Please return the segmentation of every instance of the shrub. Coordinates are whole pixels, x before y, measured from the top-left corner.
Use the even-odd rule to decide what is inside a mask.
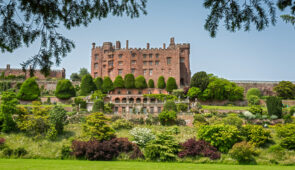
[[[53,141],[54,139],[55,141],[58,135],[58,132],[57,131],[53,125],[51,125],[47,132],[46,137],[48,139]]]
[[[195,87],[191,87],[188,91],[187,95],[190,99],[194,99],[199,97],[200,96],[202,92],[199,88]]]
[[[164,105],[164,110],[169,111],[171,110],[176,112],[177,111],[177,107],[174,101],[166,101],[166,103]]]
[[[259,105],[251,105],[249,109],[248,110],[248,111],[257,116],[258,115],[262,115],[263,114],[263,110],[261,106]]]
[[[49,119],[50,122],[57,132],[57,134],[62,134],[64,129],[64,127],[67,123],[66,118],[67,120],[67,111],[61,106],[55,106],[50,110]]]
[[[82,141],[73,141],[71,147],[73,151],[73,155],[77,158],[81,159],[85,158],[89,160],[110,160],[114,159],[119,156],[120,153],[128,153],[133,151],[133,152],[130,156],[130,158],[134,159],[136,158],[143,157],[143,155],[139,149],[136,145],[129,142],[127,138],[113,138],[113,139],[106,141],[98,142],[100,141],[95,140],[91,140],[86,142]]]
[[[254,158],[253,156],[257,155],[257,152],[256,152],[254,147],[250,144],[244,141],[243,141],[239,143],[236,143],[233,147],[229,152],[230,156],[234,159],[235,159],[240,163],[248,163],[254,160]]]
[[[166,90],[166,91],[171,93],[173,90],[178,88],[178,86],[177,86],[175,78],[171,77],[169,77],[167,81]]]
[[[226,125],[232,125],[238,127],[236,128],[241,128],[243,124],[243,120],[240,118],[235,114],[229,114],[228,116],[222,119],[222,123]]]
[[[295,124],[288,124],[282,125],[278,124],[280,125],[276,125],[275,130],[276,128],[277,135],[281,138],[280,145],[285,148],[295,150]]]
[[[242,113],[245,118],[246,119],[250,120],[251,119],[255,119],[255,114],[254,116],[251,112],[247,111],[245,111]]]
[[[177,111],[180,112],[187,112],[188,110],[188,105],[185,103],[178,103],[177,105],[176,103],[177,109]]]
[[[143,125],[144,124],[144,120],[141,116],[141,118],[133,118],[128,120],[134,124]]]
[[[282,116],[282,100],[280,98],[273,96],[269,96],[266,101],[267,108],[269,116],[274,115],[275,115],[279,118],[283,117]]]
[[[277,96],[282,98],[285,99],[293,99],[295,96],[295,86],[292,82],[288,81],[280,81],[278,85],[274,87],[274,91],[276,92]]]
[[[144,76],[140,75],[141,76],[136,77],[135,82],[135,87],[138,89],[144,89],[148,87],[145,79]]]
[[[3,132],[10,132],[15,131],[16,124],[12,117],[17,111],[17,109],[16,107],[18,103],[18,101],[16,98],[16,97],[15,93],[11,92],[4,92],[2,95],[1,99],[0,110],[0,130]]]
[[[158,125],[159,123],[159,117],[155,116],[154,116],[151,114],[149,114],[145,121],[146,124],[149,125]]]
[[[32,101],[37,99],[40,95],[40,90],[38,85],[35,80],[35,78],[28,78],[28,79],[24,81],[17,95],[17,97],[19,100]]]
[[[96,90],[96,86],[93,81],[92,76],[89,74],[87,74],[83,76],[82,79],[80,87],[80,95],[85,96],[89,95],[92,92]]]
[[[28,154],[27,150],[22,147],[18,147],[20,148],[16,148],[13,152],[13,155],[17,157],[21,157],[27,154]]]
[[[109,140],[115,137],[115,131],[106,123],[109,123],[109,119],[106,117],[105,117],[103,113],[95,112],[86,117],[86,120],[84,124],[83,125],[83,131],[86,135],[99,141],[108,140]]]
[[[106,96],[106,94],[103,94],[101,90],[97,90],[91,95],[91,99],[94,100],[99,99],[103,100]]]
[[[69,146],[62,145],[61,152],[61,158],[62,160],[65,159],[69,158],[71,155],[71,147]]]
[[[154,87],[154,83],[153,79],[149,79],[148,84],[149,89],[150,88],[154,88],[155,86]]]
[[[198,72],[193,75],[191,79],[190,87],[196,87],[200,89],[202,91],[204,91],[207,87],[209,83],[209,77],[206,72],[202,71],[200,72]]]
[[[56,87],[55,96],[60,99],[68,99],[72,97],[75,97],[76,95],[75,89],[70,80],[59,80]]]
[[[135,79],[133,74],[126,74],[124,78],[125,88],[130,89],[135,88]]]
[[[74,102],[76,106],[80,106],[81,109],[86,109],[87,105],[86,101],[84,100],[82,99],[84,98],[78,97],[74,99]]]
[[[161,89],[165,89],[166,85],[165,80],[163,76],[160,76],[158,79],[157,83],[157,87]]]
[[[4,138],[0,138],[0,150],[4,149],[5,147],[5,139]]]
[[[249,105],[259,105],[260,104],[260,100],[258,96],[252,95],[251,95],[247,98],[248,104]]]
[[[123,119],[120,119],[116,120],[116,121],[112,123],[112,128],[116,130],[125,129],[129,129],[133,128],[133,124],[127,120]]]
[[[115,78],[114,83],[114,88],[124,88],[124,81],[122,77],[122,76],[119,75]]]
[[[92,112],[103,112],[104,110],[104,104],[103,100],[99,99],[98,99],[96,100],[95,100],[93,105]]]
[[[13,149],[12,149],[8,147],[7,147],[3,149],[2,152],[4,156],[8,157],[12,156],[13,152]]]
[[[96,86],[97,91],[98,90],[102,90],[103,80],[101,77],[98,77],[94,79],[94,82]]]
[[[247,92],[246,97],[248,101],[249,99],[252,95],[259,97],[258,98],[262,97],[261,96],[261,91],[257,88],[250,88]]]
[[[242,134],[246,139],[246,141],[254,145],[255,146],[261,146],[268,142],[270,140],[271,136],[270,137],[270,132],[269,130],[265,130],[262,126],[256,125],[245,125],[242,129]]]
[[[164,125],[174,125],[176,122],[177,118],[177,114],[176,112],[172,110],[168,111],[169,110],[166,110],[162,111],[159,115],[159,119],[161,124]]]
[[[194,116],[194,120],[193,124],[198,127],[199,126],[203,125],[207,125],[208,123],[203,115],[199,114],[195,114]]]
[[[227,153],[230,148],[237,142],[241,139],[239,131],[237,128],[237,127],[230,125],[222,125],[218,124],[220,125],[205,125],[200,127],[198,131],[198,138],[205,141],[210,143],[213,146],[217,148],[218,148],[218,150],[224,153]]]
[[[192,139],[189,139],[185,142],[180,144],[182,149],[178,154],[178,156],[181,158],[190,156],[189,157],[201,156],[208,157],[213,160],[218,159],[219,159],[221,155],[220,152],[218,152],[216,148],[212,146],[207,142],[203,140],[196,141],[194,138],[190,138]]]
[[[145,152],[145,156],[148,160],[165,161],[172,161],[176,159],[176,155],[178,152],[180,147],[178,143],[176,141],[173,136],[165,133],[158,134],[156,139],[151,141],[146,145]]]
[[[81,79],[79,75],[77,74],[79,73],[72,73],[70,77],[71,80],[74,81],[80,81]]]
[[[134,143],[135,143],[139,146],[141,147],[145,147],[148,142],[155,139],[155,136],[150,129],[146,128],[142,128],[136,127],[131,130],[128,132],[132,135]]]
[[[106,76],[107,77],[104,77],[102,88],[102,90],[104,93],[108,93],[113,90],[114,90],[114,88],[112,80],[111,81],[110,77]]]
[[[179,98],[184,98],[185,97],[184,90],[182,89],[175,89],[172,91],[172,95],[177,96]]]

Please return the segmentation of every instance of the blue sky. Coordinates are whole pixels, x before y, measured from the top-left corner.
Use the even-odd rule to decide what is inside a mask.
[[[231,80],[267,80],[271,81],[290,80],[295,80],[295,56],[294,52],[295,44],[295,29],[291,25],[285,24],[279,17],[276,27],[272,26],[261,32],[255,31],[254,26],[250,32],[245,32],[241,31],[233,33],[227,31],[220,27],[216,38],[211,38],[208,32],[204,30],[204,23],[209,11],[203,8],[201,0],[148,0],[147,8],[148,14],[139,18],[133,19],[126,17],[110,17],[100,21],[96,20],[86,27],[81,27],[70,30],[62,30],[63,34],[75,42],[76,48],[64,58],[60,66],[55,68],[65,68],[68,79],[72,72],[77,72],[82,66],[90,70],[91,43],[94,42],[98,45],[102,45],[103,42],[109,41],[115,43],[116,40],[120,40],[124,48],[126,40],[129,40],[129,48],[137,47],[142,48],[146,47],[146,43],[149,42],[153,48],[162,47],[163,43],[169,44],[169,37],[175,37],[176,43],[191,43],[191,53],[190,57],[191,65],[191,72],[205,71]],[[12,67],[20,67],[20,63],[36,53],[40,46],[36,43],[29,48],[21,48],[12,53],[0,53],[0,68],[6,67],[6,64],[10,63]]]

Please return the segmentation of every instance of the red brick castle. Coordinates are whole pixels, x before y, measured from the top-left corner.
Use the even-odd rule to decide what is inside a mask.
[[[93,77],[103,77],[108,76],[114,81],[115,77],[119,75],[124,76],[127,74],[132,73],[136,77],[142,74],[146,79],[146,81],[153,79],[156,86],[157,81],[160,76],[164,76],[166,81],[170,77],[174,77],[179,87],[189,86],[191,74],[190,69],[190,62],[189,58],[190,52],[190,44],[175,44],[174,39],[175,38],[171,38],[169,46],[166,48],[165,42],[163,45],[163,48],[150,48],[150,44],[148,42],[146,48],[129,48],[128,39],[126,42],[126,48],[121,48],[121,44],[120,41],[117,41],[115,46],[110,42],[104,42],[102,46],[95,46],[95,43],[92,44],[91,65],[91,73]]]

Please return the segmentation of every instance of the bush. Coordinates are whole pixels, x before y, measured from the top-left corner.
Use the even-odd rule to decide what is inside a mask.
[[[235,114],[229,114],[228,116],[222,119],[222,123],[226,125],[232,125],[238,127],[236,128],[241,128],[243,124],[243,120],[240,118]]]
[[[144,157],[140,150],[136,145],[129,142],[127,138],[113,138],[115,139],[100,142],[95,140],[91,140],[86,142],[82,141],[73,141],[72,144],[73,155],[77,158],[81,159],[85,158],[89,160],[112,160],[119,156],[120,153],[128,153],[133,151],[134,152],[130,155],[130,159],[140,158]]]
[[[171,93],[173,90],[178,88],[178,86],[177,86],[175,78],[171,77],[169,77],[167,81],[166,90],[166,91]]]
[[[174,101],[166,101],[166,103],[164,105],[164,110],[166,111],[170,111],[171,110],[176,112],[177,111],[177,107]]]
[[[61,158],[62,160],[65,159],[69,158],[71,155],[71,147],[69,146],[62,145],[61,152]]]
[[[116,120],[116,121],[112,123],[112,128],[116,130],[125,129],[129,129],[133,128],[133,124],[127,120],[123,119],[120,119]]]
[[[218,159],[219,159],[221,155],[220,152],[218,152],[216,148],[212,146],[207,142],[203,140],[196,141],[194,138],[190,138],[192,139],[189,139],[185,142],[180,144],[182,149],[183,150],[179,152],[178,155],[181,158],[190,156],[189,157],[201,156],[208,157],[213,160]]]
[[[261,96],[261,91],[257,88],[250,88],[247,92],[246,97],[248,101],[249,99],[252,95],[254,96],[257,96],[259,99]]]
[[[295,124],[288,124],[282,125],[278,124],[280,125],[276,125],[275,130],[276,128],[277,135],[281,138],[280,145],[285,148],[295,150]]]
[[[141,118],[133,118],[128,120],[134,124],[141,125],[145,124],[144,123],[144,120],[141,116]]]
[[[109,121],[110,120],[106,117],[105,117],[103,113],[95,112],[86,117],[86,120],[84,124],[83,125],[83,131],[86,135],[99,141],[108,140],[109,140],[115,137],[115,131],[108,125]]]
[[[18,147],[20,148],[16,148],[13,152],[13,155],[19,158],[20,157],[24,156],[24,155],[28,154],[27,150],[22,147]]]
[[[106,96],[106,94],[103,94],[101,90],[96,90],[91,96],[91,100],[94,100],[99,99],[104,100],[104,99]]]
[[[165,133],[162,133],[156,136],[158,137],[154,140],[153,140],[146,145],[145,152],[145,156],[148,160],[163,161],[172,161],[176,159],[176,155],[178,152],[180,147],[179,145],[176,141],[173,136]]]
[[[99,99],[98,99],[96,100],[95,100],[93,105],[92,112],[103,112],[104,110],[104,104],[103,100]]]
[[[218,124],[220,125],[205,125],[200,127],[198,131],[198,138],[205,141],[210,143],[213,146],[217,148],[218,148],[218,150],[224,153],[227,153],[230,148],[237,142],[241,139],[239,131],[236,126],[228,125],[222,125]]]
[[[161,89],[165,89],[166,85],[165,80],[163,76],[160,76],[158,79],[157,83],[157,87]]]
[[[114,88],[124,88],[124,81],[122,77],[123,76],[118,75],[115,79],[114,84]]]
[[[204,91],[207,87],[209,83],[209,77],[206,72],[202,71],[200,72],[198,72],[193,75],[191,79],[190,87],[196,87],[200,89],[202,91]]]
[[[55,96],[60,99],[68,99],[72,97],[75,97],[76,96],[76,92],[75,89],[70,80],[59,80],[56,87]]]
[[[259,105],[260,103],[260,98],[259,97],[254,95],[250,95],[247,99],[248,103],[248,105]]]
[[[126,74],[124,78],[125,88],[130,89],[135,88],[135,79],[133,74]]]
[[[237,143],[233,146],[233,147],[229,152],[230,156],[234,159],[235,159],[240,163],[248,163],[254,160],[254,158],[253,156],[257,155],[257,152],[256,152],[254,147],[250,144],[244,141],[243,142]]]
[[[164,125],[174,125],[176,122],[177,118],[177,114],[176,112],[172,110],[168,111],[169,110],[166,110],[162,111],[159,115],[159,119],[161,124]]]
[[[57,132],[57,134],[62,134],[64,129],[64,127],[67,123],[66,118],[67,120],[67,111],[61,106],[55,106],[50,110],[49,119],[49,120],[51,124],[55,129]]]
[[[145,147],[148,142],[154,140],[155,138],[155,136],[150,129],[146,128],[142,128],[136,127],[129,131],[129,132],[132,136],[133,138],[133,142],[137,144],[137,145],[141,147]]]
[[[2,152],[5,157],[9,157],[12,156],[13,153],[13,149],[12,149],[8,147],[4,148]]]
[[[200,96],[202,92],[199,88],[195,87],[191,87],[188,92],[187,95],[190,99],[194,99],[199,97]]]
[[[109,93],[109,92],[114,90],[114,88],[112,80],[111,81],[110,77],[107,76],[105,77],[104,78],[102,87],[102,91],[105,93]]]
[[[78,97],[74,99],[74,102],[76,106],[80,106],[81,109],[86,109],[87,105],[86,101],[84,100],[82,99],[84,98]]]
[[[35,82],[35,78],[28,78],[28,79],[24,81],[17,95],[17,97],[19,100],[32,101],[38,99],[38,98],[40,95],[40,90],[38,85],[36,81]]]
[[[4,149],[5,147],[5,139],[4,138],[0,138],[0,150]]]
[[[251,105],[249,109],[248,110],[248,111],[257,116],[258,115],[262,115],[263,114],[263,110],[261,106],[259,105]]]
[[[143,75],[142,77],[141,75],[137,77],[136,76],[135,83],[135,87],[138,89],[144,89],[148,87],[145,79]]]
[[[179,98],[184,98],[185,97],[184,90],[182,89],[175,89],[172,91],[172,95],[177,96]]]
[[[245,125],[242,129],[242,134],[246,139],[246,141],[254,145],[255,146],[261,146],[265,144],[269,141],[271,137],[270,132],[269,130],[265,130],[262,126],[256,125]]]
[[[274,87],[274,91],[276,92],[277,96],[282,98],[285,99],[294,99],[295,95],[295,86],[292,82],[288,81],[280,81],[278,85]]]
[[[152,114],[149,114],[145,121],[146,124],[149,125],[158,125],[159,123],[159,117],[151,115]]]
[[[256,116],[252,114],[252,113],[248,111],[245,111],[242,113],[245,118],[245,119],[249,120],[257,118],[256,117]]]
[[[0,130],[3,132],[11,132],[16,130],[16,124],[12,116],[17,112],[17,108],[16,107],[19,102],[18,101],[16,98],[16,97],[15,93],[11,92],[4,92],[2,95],[1,99],[0,110]]]
[[[282,116],[282,100],[280,98],[273,96],[269,96],[266,101],[267,108],[269,116],[275,115],[279,118],[283,117]]]
[[[203,115],[199,114],[195,114],[194,116],[194,120],[193,124],[198,127],[202,125],[207,125],[208,123]]]
[[[94,79],[94,84],[95,82],[96,88],[97,90],[101,90],[102,92],[103,79],[100,77],[98,77]]]
[[[149,79],[148,84],[149,89],[150,88],[154,88],[155,86],[154,87],[154,83],[153,79]]]
[[[177,111],[180,112],[187,112],[188,110],[188,104],[184,103],[178,103],[177,105],[176,103],[177,109]]]
[[[92,92],[96,90],[96,86],[93,81],[92,76],[89,74],[87,74],[83,76],[82,79],[80,87],[80,95],[82,96],[86,96],[90,94]]]

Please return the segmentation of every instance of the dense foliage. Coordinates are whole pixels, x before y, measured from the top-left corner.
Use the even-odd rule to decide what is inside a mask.
[[[249,105],[259,105],[260,103],[260,98],[257,96],[255,95],[251,95],[247,97],[248,106]]]
[[[257,153],[252,145],[244,141],[235,144],[229,152],[230,156],[234,159],[235,159],[240,163],[248,163],[255,159],[254,158],[254,157]]]
[[[177,117],[177,112],[173,110],[166,110],[162,111],[159,115],[159,119],[161,124],[164,125],[174,125],[176,123]]]
[[[109,120],[103,113],[97,112],[93,112],[95,113],[91,113],[88,117],[87,115],[84,125],[83,123],[83,130],[84,134],[90,137],[90,138],[94,138],[99,141],[108,140],[109,140],[115,137],[115,131],[108,125],[109,121]]]
[[[17,97],[19,100],[32,101],[38,99],[38,98],[40,95],[40,90],[38,85],[35,79],[36,78],[28,78],[28,79],[24,81],[17,95]]]
[[[154,88],[154,86],[155,88],[154,81],[153,79],[149,79],[148,84],[149,89],[150,88]]]
[[[15,93],[11,92],[4,92],[2,95],[1,99],[0,110],[0,130],[3,132],[10,132],[15,131],[16,124],[12,117],[17,111],[16,106],[18,103],[18,99],[17,101]]]
[[[64,130],[64,127],[67,123],[66,118],[67,120],[67,111],[61,106],[55,106],[50,110],[49,115],[49,120],[50,124],[54,127],[57,132],[57,134],[62,134]]]
[[[247,92],[246,97],[247,99],[251,96],[253,95],[258,97],[259,99],[261,96],[261,91],[257,88],[250,88]]]
[[[104,101],[102,99],[98,99],[96,100],[95,100],[93,105],[92,112],[104,112]]]
[[[6,91],[12,87],[11,84],[11,82],[9,81],[2,81],[4,82],[0,82],[0,93],[4,91]]]
[[[106,76],[107,77],[104,77],[102,88],[102,90],[104,93],[108,93],[113,90],[114,90],[114,86],[112,80],[111,81],[110,77]]]
[[[133,128],[133,124],[127,120],[125,119],[120,119],[116,120],[116,121],[112,123],[112,128],[116,130],[125,129],[131,129]]]
[[[170,93],[173,91],[173,90],[178,88],[176,82],[175,78],[171,77],[169,77],[167,81],[166,87],[166,91]]]
[[[276,116],[279,118],[283,117],[282,116],[282,105],[283,107],[282,100],[280,98],[273,96],[269,96],[266,100],[267,109],[269,116],[275,115]]]
[[[218,152],[216,148],[210,145],[211,144],[203,140],[196,141],[194,138],[190,138],[192,139],[189,139],[185,142],[180,144],[182,149],[178,154],[179,157],[181,158],[186,157],[190,157],[201,156],[208,157],[213,160],[215,159],[219,159],[221,155],[220,152]]]
[[[195,87],[191,87],[188,91],[187,95],[190,99],[194,99],[200,97],[200,96],[202,93],[202,92],[199,88]]]
[[[144,76],[140,75],[141,76],[136,77],[135,82],[135,87],[138,89],[144,89],[148,87],[145,79]]]
[[[277,96],[282,98],[285,99],[294,99],[295,97],[295,86],[292,82],[288,81],[280,81],[278,85],[274,87],[274,91],[276,92]]]
[[[276,125],[275,130],[276,128],[277,135],[281,138],[280,145],[285,148],[295,150],[295,124],[287,124],[283,125]]]
[[[86,109],[87,105],[87,104],[85,100],[82,100],[84,99],[80,97],[76,97],[74,100],[74,102],[77,108],[78,107],[82,109]]]
[[[163,76],[160,76],[158,79],[157,83],[157,87],[161,89],[165,89],[166,85],[165,80]]]
[[[177,97],[173,95],[165,94],[145,94],[142,96],[149,98],[156,99],[162,101],[169,100],[167,101],[172,100],[177,100]]]
[[[166,111],[170,111],[171,110],[176,112],[177,110],[177,106],[174,101],[170,100],[169,100],[165,102],[164,106],[164,110]]]
[[[102,90],[103,80],[101,77],[96,77],[94,80],[94,82],[96,86],[97,90]]]
[[[271,138],[270,133],[270,131],[268,130],[263,129],[263,127],[258,125],[245,125],[242,129],[242,134],[246,139],[246,141],[255,146],[262,146],[268,142],[269,142]]]
[[[113,88],[124,88],[124,84],[125,84],[123,79],[122,76],[118,75],[115,79],[114,82],[113,86],[115,87]]]
[[[202,71],[200,72],[198,72],[193,75],[191,79],[190,87],[194,87],[198,88],[202,91],[204,91],[207,87],[209,83],[209,77],[206,72]]]
[[[76,92],[75,89],[72,84],[70,80],[59,80],[56,87],[55,96],[60,99],[68,99],[72,97],[75,97],[76,96]]]
[[[146,128],[142,128],[136,127],[129,131],[129,132],[132,136],[134,144],[135,143],[139,146],[141,147],[145,147],[148,142],[154,140],[155,138],[155,136],[150,129]]]
[[[96,86],[93,81],[92,76],[89,74],[87,74],[83,76],[82,79],[80,87],[80,95],[85,96],[89,95],[92,92],[96,90]]]
[[[224,153],[227,153],[232,146],[241,139],[239,131],[237,127],[235,126],[229,125],[225,125],[220,124],[216,125],[205,125],[200,127],[198,131],[198,138],[205,141],[210,143],[213,146],[217,148],[218,148],[218,150]]]
[[[124,87],[128,89],[136,88],[135,87],[135,79],[133,74],[126,74],[124,78],[124,83],[125,83]]]

